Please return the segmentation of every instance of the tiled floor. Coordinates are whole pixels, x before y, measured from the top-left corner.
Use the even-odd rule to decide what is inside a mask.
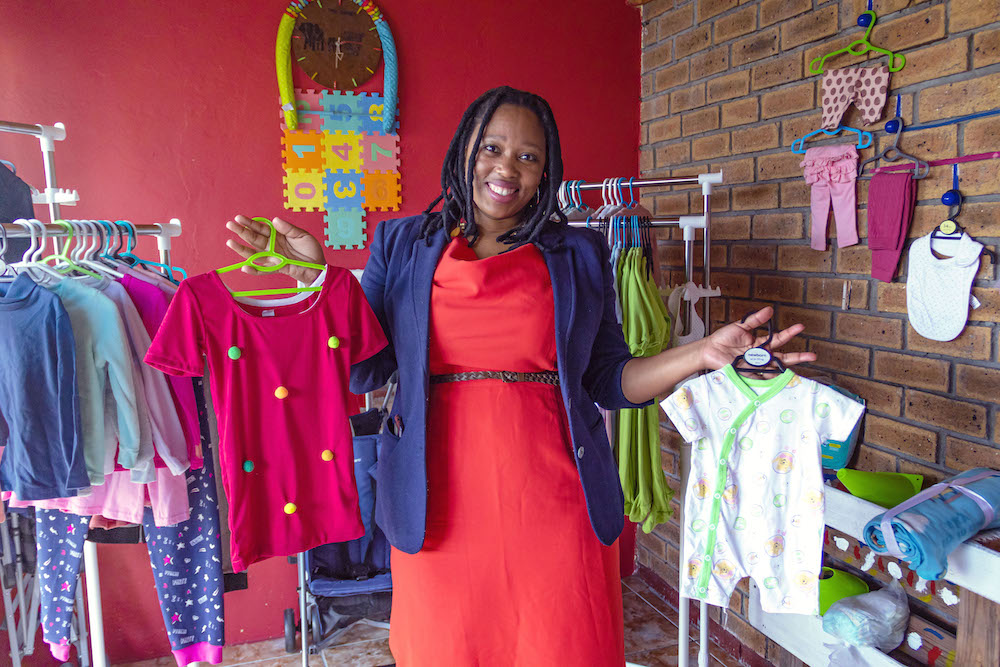
[[[660,599],[639,577],[633,576],[623,580],[626,661],[644,667],[667,667],[677,665],[677,612]],[[346,633],[341,644],[325,650],[326,664],[332,667],[380,667],[394,664],[388,645],[388,631],[359,624]],[[291,667],[302,664],[300,655],[285,654],[282,638],[263,642],[225,647],[223,664],[232,667],[246,665]],[[711,646],[711,667],[738,667],[738,663],[715,646]],[[171,667],[174,663],[171,657],[132,663],[126,667]],[[693,659],[690,664],[697,665],[698,644],[693,639],[689,645]],[[310,666],[323,667],[323,660],[318,656],[311,656]]]
[[[678,612],[663,601],[637,575],[623,579],[623,594],[626,661],[644,667],[664,667],[677,665],[678,647]],[[739,663],[716,646],[711,644],[709,651],[711,667],[739,667]],[[688,664],[696,666],[699,646],[696,640],[697,628],[692,629],[689,647],[691,658]]]

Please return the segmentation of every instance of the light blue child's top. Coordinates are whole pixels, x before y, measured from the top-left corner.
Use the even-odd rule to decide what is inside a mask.
[[[58,296],[70,317],[76,343],[77,377],[79,392],[83,446],[87,471],[92,485],[104,485],[105,476],[106,430],[115,428],[115,424],[105,424],[105,393],[108,388],[115,406],[118,443],[118,461],[124,467],[129,469],[138,463],[140,428],[137,402],[139,394],[135,385],[125,329],[117,307],[110,299],[96,290],[71,279],[66,279],[48,288]]]

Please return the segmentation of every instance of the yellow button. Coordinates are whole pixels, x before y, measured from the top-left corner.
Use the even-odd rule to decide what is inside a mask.
[[[275,389],[274,395],[279,399],[283,399],[287,397],[289,392],[284,386],[280,386]]]
[[[328,346],[333,349],[339,348],[340,344],[340,339],[336,336],[330,336],[328,340]]]
[[[290,502],[285,504],[284,508],[284,512],[289,515],[294,513],[297,509],[296,505]]]
[[[328,462],[333,460],[334,456],[333,452],[328,449],[322,452],[321,456],[323,460]]]

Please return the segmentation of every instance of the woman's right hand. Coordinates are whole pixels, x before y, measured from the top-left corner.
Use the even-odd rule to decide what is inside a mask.
[[[316,238],[306,231],[276,217],[271,220],[274,227],[275,241],[274,251],[290,259],[317,264],[326,264],[322,245]],[[270,230],[267,225],[242,215],[237,215],[234,221],[227,222],[226,227],[239,238],[226,240],[226,245],[232,250],[245,259],[256,253],[267,249]],[[278,271],[304,283],[312,283],[318,276],[320,272],[314,269],[287,264]],[[278,262],[273,257],[260,260],[261,265],[272,265]],[[260,272],[251,266],[242,267],[243,272],[255,274]]]

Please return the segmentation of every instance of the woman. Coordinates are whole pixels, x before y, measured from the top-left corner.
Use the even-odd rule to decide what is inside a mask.
[[[391,542],[394,587],[390,647],[401,667],[433,665],[623,665],[623,630],[617,540],[623,526],[623,499],[615,463],[595,402],[607,408],[642,407],[697,370],[721,368],[754,343],[753,328],[771,316],[769,307],[704,339],[648,358],[631,358],[615,318],[608,246],[597,232],[566,226],[555,196],[563,175],[558,133],[549,105],[536,95],[504,87],[488,91],[467,109],[451,142],[442,171],[442,194],[422,215],[383,222],[376,230],[361,285],[390,342],[384,352],[352,368],[351,390],[360,393],[378,388],[399,368],[399,392],[393,409],[395,432],[385,434],[378,472],[377,519]],[[315,263],[324,261],[320,242],[302,230],[275,218],[278,251]],[[266,244],[267,229],[240,215],[227,225],[243,242],[227,242],[244,258]],[[779,355],[787,366],[815,358],[808,352]],[[774,337],[778,348],[803,329],[797,324]],[[316,273],[290,267],[289,276],[311,283]]]

